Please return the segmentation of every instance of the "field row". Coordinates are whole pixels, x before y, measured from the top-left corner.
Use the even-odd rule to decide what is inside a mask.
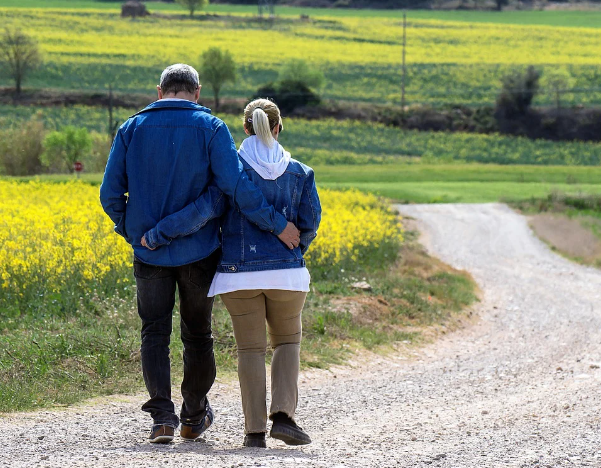
[[[32,78],[28,85],[39,87],[104,90],[110,85],[122,91],[151,92],[161,71],[168,64],[182,61],[197,65],[201,51],[214,45],[231,51],[239,67],[239,80],[223,89],[224,96],[248,97],[261,85],[276,78],[278,68],[285,59],[306,58],[325,73],[328,82],[321,91],[325,98],[377,102],[400,102],[402,28],[398,18],[326,17],[307,22],[292,18],[283,18],[273,24],[258,22],[249,16],[213,17],[203,20],[148,18],[134,21],[124,20],[110,10],[60,10],[0,8],[0,23],[25,29],[40,41],[45,57],[45,64]],[[601,103],[601,89],[597,64],[600,49],[601,30],[593,28],[566,28],[416,19],[410,17],[408,25],[407,103],[441,103],[492,104],[498,91],[501,77],[516,67],[535,65],[542,70],[566,69],[572,76],[571,88],[586,90],[562,95],[565,103]],[[539,97],[538,104],[551,104],[555,100],[552,92],[545,92]],[[0,86],[11,82],[5,77],[0,79]]]
[[[463,133],[425,132],[403,130],[378,124],[353,121],[285,119],[285,128],[280,141],[297,159],[313,165],[388,163],[403,161],[419,161],[432,164],[456,161],[504,164],[559,165],[599,165],[601,161],[601,144],[586,142],[556,142],[504,136]],[[66,125],[83,126],[99,132],[107,132],[108,112],[104,108],[80,106],[70,107],[51,107],[45,108],[0,106],[0,118],[14,125],[35,115],[44,121],[48,128],[57,129]],[[244,137],[241,118],[230,115],[222,115],[238,145]],[[121,122],[134,113],[134,109],[118,109],[115,115]]]

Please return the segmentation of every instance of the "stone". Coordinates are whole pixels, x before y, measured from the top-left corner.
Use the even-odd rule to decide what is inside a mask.
[[[365,281],[360,281],[351,284],[351,287],[355,289],[359,289],[367,291],[371,291],[372,289],[371,285]]]

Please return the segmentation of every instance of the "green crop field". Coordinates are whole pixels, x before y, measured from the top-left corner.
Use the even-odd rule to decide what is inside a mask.
[[[482,134],[408,131],[373,123],[353,121],[285,119],[285,128],[280,140],[297,159],[312,164],[336,164],[394,163],[400,160],[439,163],[455,161],[506,164],[558,165],[580,165],[595,166],[601,163],[601,144],[586,142],[558,142]],[[100,132],[106,132],[108,117],[106,109],[85,106],[40,108],[20,106],[0,106],[0,119],[16,124],[37,114],[51,130],[67,125],[81,126]],[[244,137],[241,118],[230,115],[221,115],[239,145]],[[115,114],[121,122],[134,113],[136,109],[118,109]]]
[[[326,74],[327,82],[320,92],[325,98],[378,103],[400,103],[402,30],[399,12],[343,10],[314,10],[278,8],[282,16],[273,23],[254,20],[252,7],[213,5],[208,11],[229,14],[216,16],[199,15],[191,21],[178,6],[148,4],[165,16],[131,20],[119,18],[117,4],[74,0],[4,0],[0,5],[0,23],[10,27],[20,27],[39,39],[46,63],[30,79],[28,86],[65,89],[106,90],[109,84],[121,91],[152,92],[161,71],[168,64],[179,61],[197,64],[202,51],[211,46],[219,46],[232,52],[239,68],[238,82],[225,86],[223,94],[230,97],[248,97],[260,86],[275,79],[281,63],[290,58],[305,58]],[[600,12],[441,12],[409,11],[407,39],[407,102],[440,105],[454,103],[470,105],[492,104],[499,89],[500,77],[514,69],[534,65],[543,70],[565,69],[572,75],[575,92],[562,95],[564,103],[601,103],[600,76],[598,60],[601,50]],[[552,104],[554,95],[544,90],[538,98],[537,104]],[[299,12],[310,13],[311,21],[300,21]],[[5,76],[0,79],[0,85],[10,85],[9,79]]]

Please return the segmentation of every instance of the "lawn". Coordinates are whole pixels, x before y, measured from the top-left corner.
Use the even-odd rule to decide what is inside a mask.
[[[475,203],[505,201],[519,201],[545,197],[552,192],[559,192],[569,194],[601,194],[601,167],[551,166],[540,167],[516,165],[510,166],[456,163],[441,165],[437,164],[398,163],[382,165],[377,164],[365,165],[322,165],[314,166],[318,186],[322,188],[356,188],[363,191],[375,193],[395,201],[411,203]],[[62,182],[75,177],[58,174],[34,177],[46,181]],[[102,179],[102,174],[82,174],[82,181],[98,185]],[[20,180],[31,180],[28,176]]]
[[[113,3],[49,0],[43,4],[62,8],[42,8],[40,0],[13,4],[5,1],[0,9],[0,23],[10,27],[21,27],[39,40],[45,57],[44,65],[31,76],[28,86],[45,88],[106,90],[109,84],[121,91],[152,92],[161,71],[167,64],[183,61],[197,65],[201,51],[213,45],[231,50],[238,65],[238,81],[223,88],[224,97],[250,97],[258,87],[274,79],[283,60],[303,57],[325,73],[327,81],[320,93],[327,99],[400,104],[402,31],[398,12],[333,10],[317,10],[311,21],[302,21],[296,16],[284,16],[273,23],[261,22],[238,12],[255,10],[248,7],[214,5],[214,9],[229,9],[239,16],[187,18],[171,5],[160,6],[172,10],[165,18],[151,17],[133,21],[120,18]],[[590,26],[601,13],[557,12],[509,12],[500,14],[480,12],[417,12],[409,12],[407,63],[407,103],[492,105],[498,92],[501,77],[517,67],[534,65],[543,70],[566,68],[573,77],[573,87],[587,91],[562,95],[564,103],[592,104],[601,102],[597,61],[601,31]],[[554,104],[554,94],[544,91],[537,100],[537,104]],[[539,24],[528,23],[528,17],[540,19]],[[2,77],[0,85],[10,85],[8,77]]]

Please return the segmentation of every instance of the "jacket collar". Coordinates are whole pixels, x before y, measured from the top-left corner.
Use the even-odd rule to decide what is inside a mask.
[[[206,113],[211,114],[211,110],[210,109],[193,102],[185,100],[157,100],[149,105],[145,108],[133,115],[137,115],[154,110],[167,109],[187,109],[206,112]]]

